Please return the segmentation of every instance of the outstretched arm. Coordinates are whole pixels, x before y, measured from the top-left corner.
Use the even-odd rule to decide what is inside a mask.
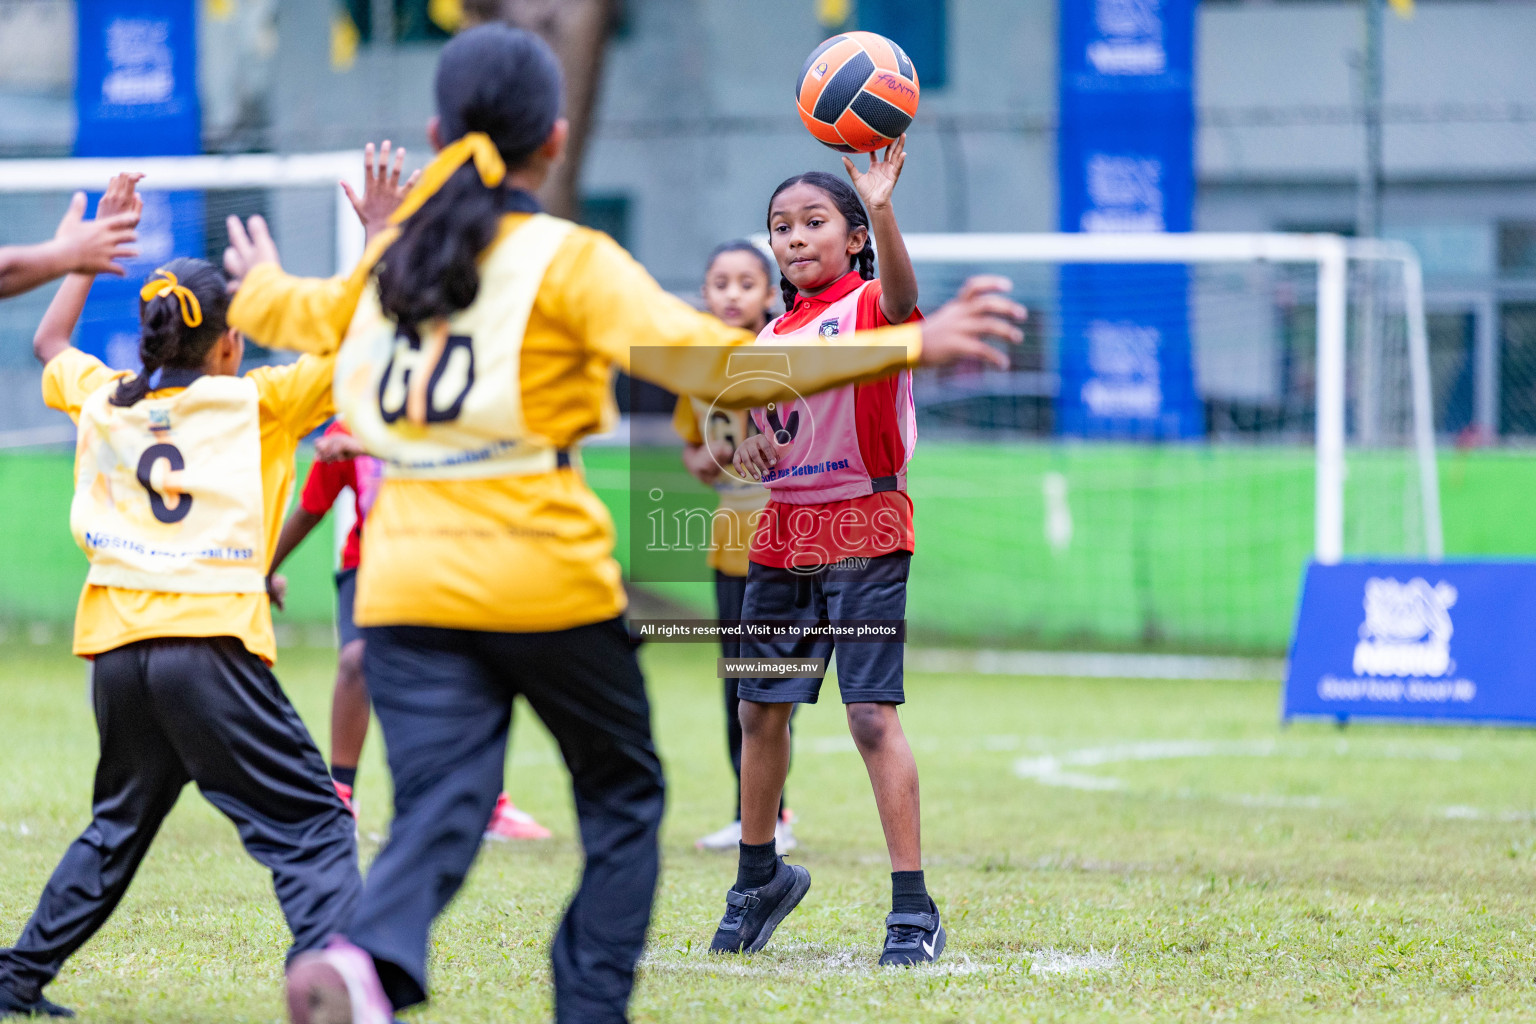
[[[137,207],[111,214],[100,208],[96,219],[88,221],[83,220],[86,198],[83,192],[74,195],[53,239],[36,245],[0,248],[0,298],[18,295],[71,272],[86,274],[109,273],[122,277],[126,270],[115,261],[138,255],[132,248],[139,216]],[[117,175],[112,184],[127,177],[135,183],[142,175]]]
[[[1025,309],[1005,296],[1012,283],[1000,277],[984,276],[969,279],[957,297],[923,322],[840,336],[833,344],[758,346],[752,333],[730,327],[664,291],[637,262],[608,237],[593,233],[578,256],[552,264],[541,290],[541,304],[546,288],[553,298],[549,313],[623,371],[683,394],[714,400],[724,408],[748,408],[883,376],[911,365],[943,365],[962,360],[977,360],[1006,369],[1008,358],[985,339],[1020,344]],[[775,364],[781,371],[753,372],[765,353],[793,353]],[[734,367],[731,356],[748,357]]]
[[[61,285],[34,334],[33,344],[35,356],[45,365],[68,347],[94,280],[94,273],[71,273]],[[112,179],[98,206],[98,221],[128,216],[136,223],[142,209],[142,199],[136,194],[135,187],[142,174],[119,174]]]
[[[273,557],[269,575],[275,575],[290,554],[313,530],[322,521],[323,516],[312,513],[300,506],[294,509],[282,527]]]

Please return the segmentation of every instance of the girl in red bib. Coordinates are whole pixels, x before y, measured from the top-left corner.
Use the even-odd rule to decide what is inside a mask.
[[[891,858],[893,895],[881,965],[908,965],[937,959],[946,941],[937,908],[926,892],[921,865],[917,770],[896,710],[904,702],[902,624],[914,531],[905,471],[916,441],[910,373],[905,371],[753,411],[761,432],[737,449],[737,471],[768,486],[771,497],[753,538],[742,618],[747,621],[790,621],[866,633],[855,641],[841,632],[791,638],[743,637],[742,659],[829,658],[836,649],[839,685],[852,736],[867,766]],[[813,345],[840,335],[918,320],[916,277],[895,220],[890,200],[905,160],[903,137],[862,173],[844,159],[853,187],[834,175],[814,171],[788,179],[774,192],[767,211],[771,245],[782,272],[786,312],[761,332],[759,345]],[[795,703],[817,701],[821,678],[773,676],[740,680],[742,838],[738,876],[711,947],[716,952],[756,952],[809,889],[810,873],[775,856],[773,828],[789,757],[788,721]],[[876,277],[874,245],[881,256]]]

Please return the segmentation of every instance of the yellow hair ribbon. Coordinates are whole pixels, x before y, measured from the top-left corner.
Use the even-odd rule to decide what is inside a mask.
[[[506,173],[505,163],[489,136],[481,132],[471,132],[444,148],[422,172],[422,177],[389,219],[390,224],[399,224],[419,210],[424,203],[434,195],[459,168],[472,159],[481,181],[487,187],[494,188],[501,183]]]
[[[150,279],[141,289],[140,295],[142,300],[147,302],[169,293],[175,296],[179,302],[181,315],[185,325],[190,328],[196,328],[202,324],[202,315],[199,301],[194,293],[187,287],[179,283],[175,274],[162,268],[154,273],[164,276]]]

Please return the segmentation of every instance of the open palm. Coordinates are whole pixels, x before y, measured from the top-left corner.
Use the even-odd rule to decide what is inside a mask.
[[[853,161],[845,156],[843,162],[853,184],[868,209],[881,209],[888,205],[904,164],[906,136],[904,132],[885,151],[883,159],[876,153],[870,153],[870,165],[866,172],[860,173]]]

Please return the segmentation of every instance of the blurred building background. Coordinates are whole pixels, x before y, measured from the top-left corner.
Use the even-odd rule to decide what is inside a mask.
[[[761,230],[766,197],[783,176],[810,168],[837,169],[836,157],[806,135],[791,104],[794,72],[834,19],[851,14],[850,24],[883,24],[896,17],[925,26],[921,41],[906,41],[923,78],[924,94],[897,209],[907,231],[1042,231],[1056,228],[1057,0],[721,0],[616,0],[615,22],[581,186],[584,219],[614,234],[671,290],[693,291],[707,250],[723,238]],[[1386,19],[1384,233],[1417,246],[1429,278],[1439,429],[1448,435],[1480,426],[1508,441],[1536,435],[1536,66],[1528,54],[1536,33],[1536,3],[1529,0],[1420,0],[1412,19]],[[1197,230],[1353,230],[1362,151],[1361,4],[1356,0],[1204,0],[1196,24]],[[204,148],[210,152],[327,150],[388,137],[424,154],[431,71],[444,31],[432,21],[439,0],[200,0],[198,36]],[[0,156],[68,155],[74,142],[75,0],[0,0]],[[0,195],[6,237],[46,234],[55,211]],[[35,321],[39,297],[6,308],[0,332]],[[22,351],[0,349],[0,372],[30,374]],[[23,411],[0,411],[1,429]]]

